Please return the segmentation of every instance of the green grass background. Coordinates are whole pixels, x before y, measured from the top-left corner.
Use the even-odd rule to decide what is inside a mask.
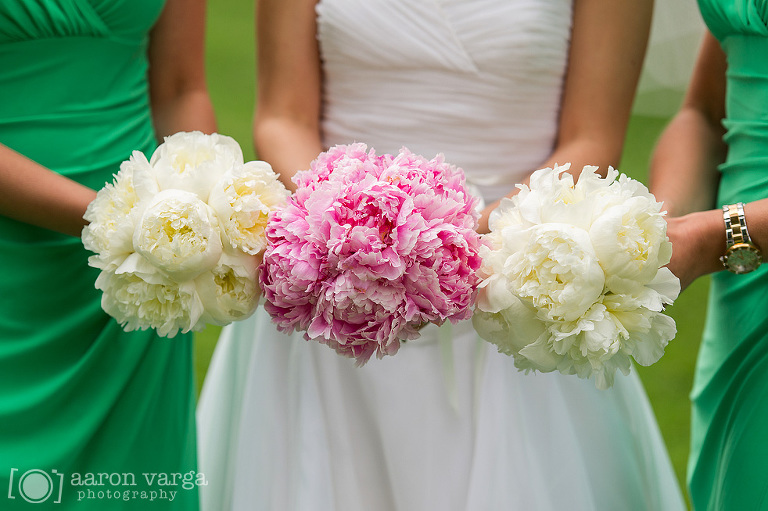
[[[251,124],[253,112],[255,84],[254,17],[253,0],[209,0],[207,32],[207,66],[209,87],[217,114],[219,132],[234,137],[242,146],[247,160],[254,158],[251,139]],[[668,312],[677,321],[678,335],[669,345],[663,358],[651,367],[639,367],[638,371],[645,385],[671,456],[676,473],[682,486],[688,450],[690,416],[688,396],[691,387],[694,364],[703,323],[708,279],[700,279],[682,294]],[[651,150],[666,120],[659,118],[634,116],[630,123],[624,157],[619,170],[647,183],[647,166]],[[200,388],[218,337],[219,329],[212,327],[196,335],[196,360],[198,389]]]

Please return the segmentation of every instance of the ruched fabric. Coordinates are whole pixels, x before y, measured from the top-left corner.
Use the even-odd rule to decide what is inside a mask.
[[[689,484],[694,507],[697,511],[768,510],[768,443],[764,440],[768,427],[768,265],[764,265],[747,275],[734,275],[724,271],[712,275],[707,316],[692,393],[692,442],[689,463]],[[729,147],[726,162],[720,166],[721,178],[718,197],[719,205],[753,201],[768,197],[768,45],[768,2],[757,0],[700,0],[699,4],[708,27],[719,40],[728,60],[726,98],[725,141]]]
[[[0,509],[29,509],[29,498],[62,510],[147,509],[148,499],[141,499],[140,491],[177,490],[174,500],[151,502],[158,509],[194,509],[198,502],[196,489],[145,483],[144,473],[186,473],[196,470],[192,346],[188,335],[165,340],[148,331],[127,333],[100,308],[101,293],[93,286],[99,272],[87,265],[88,254],[80,240],[0,216],[0,489]],[[146,79],[148,33],[163,8],[163,0],[3,0],[0,11],[0,142],[50,169],[96,190],[104,186],[134,149],[150,153],[155,146]],[[113,484],[86,484],[88,474],[131,474],[136,480],[112,478]],[[46,498],[40,487],[24,486],[31,481],[47,484],[51,492]],[[52,478],[46,482],[34,470],[46,472]]]

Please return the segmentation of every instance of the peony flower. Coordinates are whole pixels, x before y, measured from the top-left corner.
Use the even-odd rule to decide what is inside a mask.
[[[659,269],[670,262],[672,247],[666,236],[666,222],[661,211],[661,205],[644,197],[635,196],[608,208],[594,221],[590,229],[590,236],[599,258],[603,263],[606,273],[611,276],[607,283],[608,288],[615,293],[629,292],[632,287],[649,283],[655,276]]]
[[[95,286],[103,291],[102,308],[128,330],[155,328],[160,335],[172,337],[179,331],[199,330],[207,323],[222,325],[248,317],[255,310],[259,295],[256,273],[260,258],[256,255],[265,245],[265,227],[269,214],[284,203],[288,192],[266,162],[243,162],[242,153],[236,142],[229,137],[192,132],[173,135],[157,148],[149,161],[142,152],[135,151],[122,165],[113,182],[106,185],[88,207],[85,218],[89,222],[82,234],[84,246],[95,253],[88,263],[101,270]]]
[[[96,288],[102,290],[102,308],[117,321],[126,331],[156,329],[159,335],[166,337],[173,337],[179,332],[200,331],[205,325],[200,320],[203,313],[203,305],[192,280],[181,284],[167,278],[138,254],[131,254],[120,267],[110,271],[102,271],[96,281]]]
[[[669,262],[672,247],[666,236],[666,224],[661,207],[644,186],[610,169],[606,178],[599,177],[595,167],[585,167],[576,184],[563,166],[536,171],[532,176],[530,187],[521,186],[518,196],[503,201],[488,220],[491,232],[484,237],[485,246],[481,248],[483,281],[479,287],[473,323],[480,336],[498,346],[499,351],[514,356],[518,369],[546,372],[555,371],[594,379],[597,387],[606,388],[613,385],[615,371],[630,372],[631,357],[644,366],[657,361],[676,332],[674,321],[663,313],[664,306],[673,302],[680,290],[679,280],[664,266]]]
[[[266,245],[265,231],[269,213],[278,208],[284,206],[290,194],[278,179],[269,164],[265,162],[249,162],[243,165],[239,165],[228,171],[216,184],[211,192],[208,202],[215,211],[222,223],[222,227],[232,248],[238,249],[252,255],[262,252]]]
[[[193,193],[174,189],[160,191],[145,208],[133,234],[134,251],[143,256],[156,267],[177,282],[193,279],[203,272],[211,270],[215,266],[222,254],[221,236],[217,226],[218,221],[213,210]]]
[[[206,135],[200,132],[180,132],[166,138],[149,159],[161,190],[174,189],[192,192],[198,195],[201,200],[206,201],[216,182],[221,179],[226,171],[244,163],[241,149],[238,143],[230,137],[217,134]]]
[[[532,303],[546,319],[556,321],[568,321],[580,317],[599,298],[603,291],[605,277],[586,231],[569,224],[549,223],[532,227],[521,232],[509,226],[502,234],[505,238],[504,253],[508,255],[500,268],[494,270],[507,279],[507,286],[512,293]],[[491,250],[485,246],[480,253]]]
[[[401,340],[418,338],[417,327],[426,322],[455,321],[469,317],[478,278],[476,272],[480,265],[479,238],[474,230],[478,216],[474,210],[475,200],[465,191],[462,171],[445,163],[440,156],[430,161],[403,149],[398,156],[377,156],[362,143],[346,146],[337,146],[317,157],[309,171],[299,172],[294,179],[299,188],[286,207],[271,215],[267,230],[268,243],[260,275],[266,308],[281,331],[304,330],[306,339],[315,339],[362,364],[375,354],[380,357],[397,353]]]
[[[257,282],[257,268],[261,261],[258,257],[246,254],[231,255],[224,253],[216,266],[211,270],[200,275],[195,282],[197,289],[205,310],[203,318],[209,324],[224,325],[249,317],[254,311],[257,305],[260,291]]]

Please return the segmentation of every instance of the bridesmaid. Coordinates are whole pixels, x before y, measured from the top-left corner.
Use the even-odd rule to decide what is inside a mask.
[[[729,0],[699,0],[702,14],[711,32],[705,37],[684,104],[660,138],[652,161],[651,189],[671,214],[668,233],[675,249],[669,266],[685,286],[702,275],[711,274],[708,311],[692,393],[692,434],[688,481],[694,510],[768,510],[768,274],[768,265],[760,265],[768,245],[768,65],[768,5],[764,2],[733,2]]]
[[[182,130],[215,131],[215,119],[206,88],[203,66],[205,0],[67,0],[3,0],[0,4],[0,168],[0,460],[0,509],[29,509],[29,503],[57,504],[51,509],[197,509],[197,487],[172,474],[196,474],[192,338],[159,339],[152,331],[126,333],[100,309],[100,294],[93,286],[98,272],[87,265],[88,254],[79,240],[86,206],[135,148],[149,155],[163,137]]]

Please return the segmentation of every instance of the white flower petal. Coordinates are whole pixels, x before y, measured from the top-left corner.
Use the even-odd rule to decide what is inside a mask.
[[[646,285],[648,287],[659,293],[665,303],[670,304],[677,299],[681,290],[680,280],[667,267],[661,267],[658,271],[653,280]]]
[[[559,355],[554,352],[546,341],[546,336],[539,336],[534,342],[523,347],[519,352],[519,356],[516,360],[516,367],[527,369],[533,369],[542,372],[551,372],[557,370],[564,356]],[[524,358],[527,363],[522,363],[518,358]]]
[[[638,363],[644,366],[650,365],[658,361],[663,354],[666,346],[676,335],[676,324],[672,318],[660,313],[654,313],[651,317],[651,328],[646,332],[634,332],[632,335],[633,344],[631,354]]]
[[[166,190],[157,194],[145,210],[134,233],[133,242],[135,251],[175,280],[181,282],[192,279],[203,272],[212,269],[218,261],[222,252],[221,236],[218,229],[216,216],[212,209],[191,192],[176,190]]]
[[[493,275],[479,285],[476,303],[477,308],[484,312],[495,313],[512,306],[513,301],[520,301],[507,287],[507,282],[498,275]]]
[[[496,345],[501,353],[514,354],[534,340],[545,331],[544,325],[536,318],[535,313],[518,299],[514,299],[508,308],[499,313],[491,313],[476,309],[472,318],[474,328],[482,338]]]

